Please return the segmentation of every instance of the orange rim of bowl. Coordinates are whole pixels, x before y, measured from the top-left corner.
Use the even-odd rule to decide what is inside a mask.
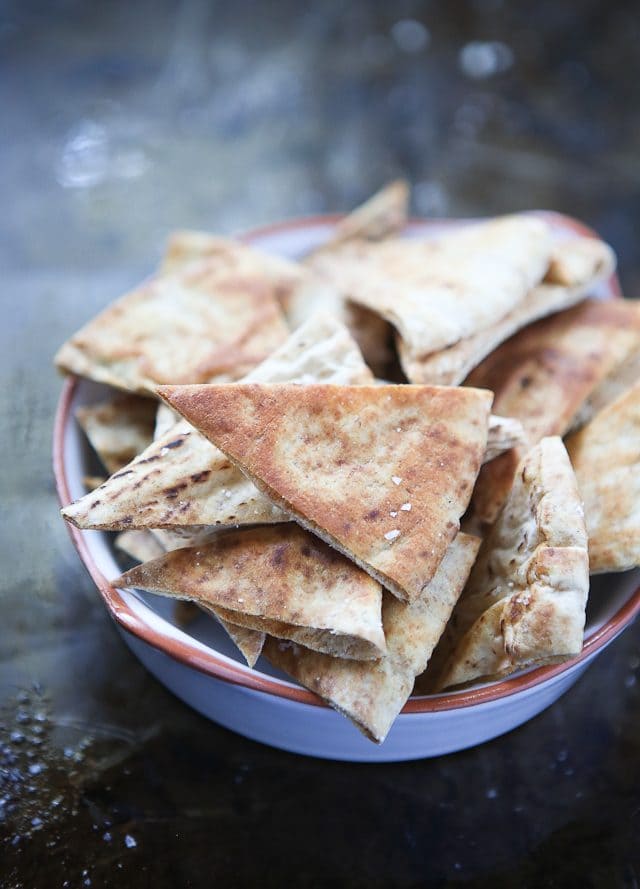
[[[202,651],[179,639],[172,638],[153,628],[131,609],[119,590],[111,585],[99,569],[82,532],[66,522],[69,533],[81,559],[97,587],[112,617],[129,633],[181,663],[217,679],[294,702],[326,708],[327,704],[309,690],[281,681],[224,657],[212,649]],[[492,702],[532,688],[558,676],[590,658],[627,627],[640,611],[640,586],[618,611],[586,640],[582,651],[578,656],[558,664],[538,667],[518,675],[475,688],[434,696],[410,697],[401,713],[426,713],[458,709]],[[64,383],[56,412],[53,437],[53,466],[58,497],[62,506],[67,505],[71,499],[64,458],[65,431],[71,418],[71,405],[79,380],[71,375]],[[280,222],[254,229],[242,236],[242,240],[250,243],[268,236],[305,227],[335,224],[343,217],[337,215],[323,215]],[[552,225],[585,236],[597,236],[595,232],[575,219],[550,211],[540,211],[539,215],[549,220]],[[431,219],[411,219],[411,224],[454,225],[462,220]],[[614,274],[608,282],[609,296],[613,298],[622,296],[618,280]]]

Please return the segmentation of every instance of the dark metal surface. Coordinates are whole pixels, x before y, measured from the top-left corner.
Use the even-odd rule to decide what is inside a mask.
[[[84,3],[4,3],[0,34],[0,98],[3,121],[2,153],[0,399],[3,435],[0,658],[0,882],[4,887],[176,886],[638,886],[640,866],[640,717],[638,628],[629,629],[561,702],[519,730],[478,749],[435,760],[384,766],[333,764],[280,753],[239,738],[197,716],[163,690],[124,647],[80,564],[57,513],[49,456],[52,419],[60,384],[50,366],[57,345],[100,307],[151,270],[172,227],[188,226],[226,232],[289,216],[348,208],[393,175],[408,174],[414,185],[416,213],[452,215],[485,214],[531,207],[550,207],[582,218],[612,242],[620,256],[622,284],[632,297],[640,283],[636,235],[640,221],[639,23],[636,4],[574,3],[321,3]]]

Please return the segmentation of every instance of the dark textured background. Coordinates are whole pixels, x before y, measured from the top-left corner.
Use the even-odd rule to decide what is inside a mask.
[[[640,279],[636,234],[640,220],[640,20],[637,3],[574,2],[502,3],[497,0],[440,3],[288,2],[17,2],[0,4],[1,212],[2,319],[0,326],[1,491],[0,750],[0,879],[6,887],[356,886],[639,886],[640,720],[638,628],[627,631],[563,700],[526,726],[481,748],[432,761],[380,767],[325,763],[269,750],[208,723],[165,692],[128,653],[103,609],[57,515],[49,457],[52,418],[60,384],[49,364],[57,346],[96,310],[154,268],[169,230],[183,225],[227,232],[294,215],[347,209],[397,173],[412,179],[417,214],[485,214],[534,207],[553,208],[583,218],[616,246],[626,293],[636,297]]]

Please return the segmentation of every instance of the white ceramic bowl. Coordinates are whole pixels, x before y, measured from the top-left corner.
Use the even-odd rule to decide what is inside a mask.
[[[550,705],[577,680],[592,660],[632,621],[640,609],[637,572],[593,578],[583,653],[567,663],[529,670],[497,682],[481,684],[467,690],[434,696],[410,698],[382,746],[366,740],[357,729],[314,696],[260,659],[254,670],[247,667],[222,629],[204,614],[184,631],[173,620],[173,602],[160,597],[113,588],[108,580],[122,573],[113,548],[113,535],[96,531],[81,532],[69,525],[72,540],[131,650],[167,688],[208,718],[247,737],[285,750],[331,759],[359,761],[399,761],[438,755],[474,746],[518,726]],[[73,416],[77,406],[101,400],[109,390],[105,386],[71,378],[66,381],[58,407],[54,435],[54,468],[60,501],[63,505],[84,494],[83,476],[94,472],[93,456]],[[250,233],[244,239],[266,251],[295,258],[324,240],[339,217],[323,217],[282,223]],[[546,214],[560,237],[589,232],[580,223],[557,214]],[[453,221],[415,221],[410,226],[407,234],[431,235],[462,223]],[[613,279],[601,288],[601,296],[619,296],[617,281]]]

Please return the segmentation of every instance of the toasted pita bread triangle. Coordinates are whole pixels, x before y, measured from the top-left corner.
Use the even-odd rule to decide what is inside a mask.
[[[586,398],[632,348],[636,348],[640,342],[640,306],[621,300],[590,300],[526,327],[502,345],[475,369],[466,382],[470,385],[495,391],[494,409],[498,413],[519,419],[524,427],[527,446],[515,449],[497,458],[482,469],[474,493],[472,505],[475,518],[482,523],[493,524],[508,495],[517,466],[527,449],[547,435],[562,435],[570,428],[573,418]]]
[[[378,244],[350,243],[339,249],[319,254],[311,261],[312,268],[339,291],[354,302],[378,313],[396,328],[413,355],[422,356],[443,348],[494,324],[520,303],[545,274],[551,253],[550,227],[538,217],[522,216],[505,217],[465,228],[433,240],[391,239]]]
[[[168,528],[177,531],[184,525],[190,534],[203,534],[205,527],[281,522],[289,519],[263,494],[213,445],[187,422],[181,420],[134,461],[110,479],[99,490],[62,509],[63,516],[79,527],[115,530],[137,528]],[[329,316],[319,313],[292,334],[283,346],[252,372],[248,379],[270,381],[289,381],[301,384],[317,381],[358,384],[372,382],[372,377],[355,343],[344,326]]]
[[[566,444],[577,476],[579,489],[584,503],[589,539],[589,557],[591,574],[625,570],[640,565],[640,382],[633,387],[595,416],[588,425],[568,438]]]
[[[396,717],[411,693],[415,677],[423,671],[448,619],[470,571],[480,542],[477,538],[460,533],[449,547],[433,579],[413,603],[405,605],[385,592],[383,603],[383,623],[387,645],[387,655],[374,663],[359,662],[330,657],[272,639],[266,641],[264,652],[268,660],[324,699],[339,712],[348,717],[367,737],[376,742],[382,742]]]
[[[402,339],[398,337],[398,352],[402,366],[409,380],[415,383],[446,385],[459,385],[484,358],[518,330],[543,317],[568,308],[577,303],[601,281],[610,277],[615,268],[615,254],[605,243],[593,238],[580,238],[561,242],[555,247],[545,281],[532,289],[523,301],[492,325],[440,351],[424,356],[416,355]]]
[[[227,619],[259,618],[259,622],[249,628],[267,627],[272,623],[285,633],[287,624],[314,632],[308,634],[307,641],[323,651],[340,652],[341,656],[375,658],[385,653],[386,647],[381,622],[381,589],[379,584],[341,555],[313,536],[292,524],[283,526],[253,528],[221,534],[209,543],[195,548],[176,550],[160,558],[133,568],[113,582],[119,586],[132,587],[197,602]]]
[[[82,328],[59,350],[55,360],[60,369],[131,391],[150,394],[159,382],[179,382],[227,381],[238,379],[259,363],[286,339],[288,330],[276,298],[274,285],[263,275],[221,276],[214,259],[186,265],[172,274],[158,275],[115,302]]]
[[[124,531],[115,538],[115,545],[136,561],[145,562],[162,557],[168,549],[179,548],[174,546],[166,548],[155,534],[146,530]],[[265,634],[235,624],[231,621],[225,619],[213,609],[204,608],[219,623],[243,655],[248,665],[253,668],[261,652],[265,639]],[[184,627],[191,623],[201,611],[196,605],[188,601],[175,600],[174,619],[179,627]]]
[[[131,395],[119,395],[112,399],[94,405],[79,407],[76,411],[76,418],[103,464],[109,473],[115,473],[132,460],[148,446],[152,439],[156,409],[157,405],[149,399]]]
[[[519,466],[512,491],[498,520],[483,543],[479,556],[441,644],[450,655],[440,676],[436,681],[436,690],[486,677],[503,676],[530,665],[566,659],[581,652],[589,583],[586,528],[575,476],[560,437],[548,437],[531,449]],[[430,670],[443,660],[441,649],[434,656]]]
[[[491,393],[472,389],[404,386],[307,386],[248,384],[228,386],[161,387],[159,394],[229,456],[256,485],[295,520],[346,554],[401,599],[414,600],[431,579],[457,532],[485,451]]]
[[[329,240],[315,252],[330,250],[349,241],[358,240],[378,241],[402,230],[408,222],[409,199],[410,195],[408,183],[404,180],[398,179],[387,185],[337,223]]]

